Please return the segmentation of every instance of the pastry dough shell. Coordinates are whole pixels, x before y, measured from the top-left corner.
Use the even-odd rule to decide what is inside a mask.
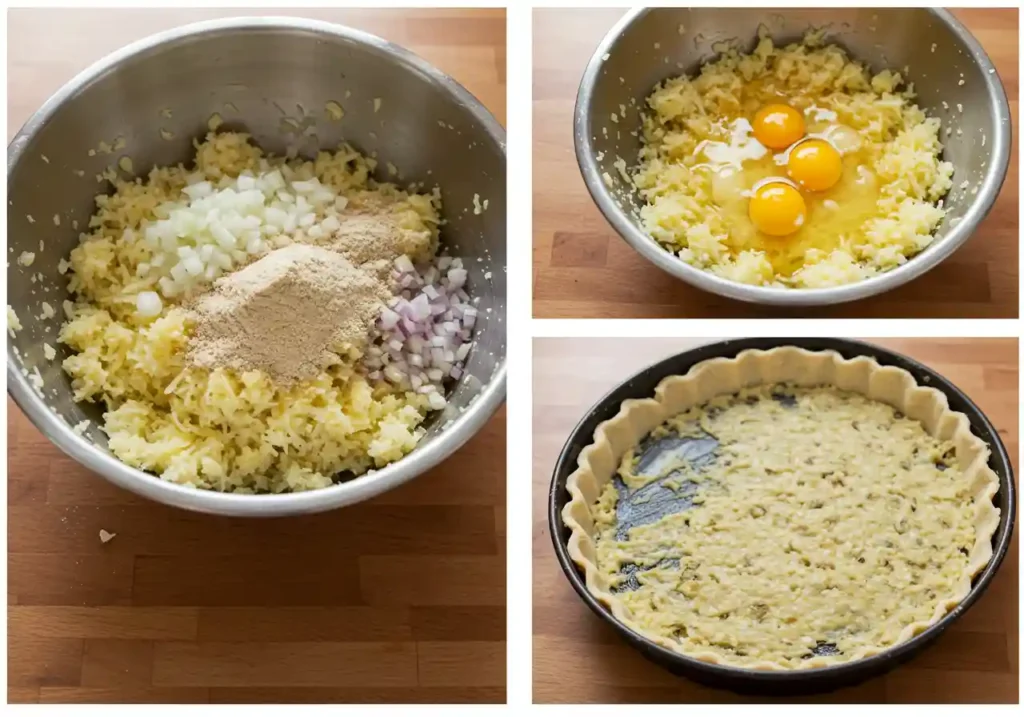
[[[811,351],[789,345],[766,350],[744,350],[734,358],[714,358],[695,365],[684,375],[666,377],[657,386],[654,398],[625,400],[615,416],[597,426],[593,442],[580,452],[577,469],[567,478],[566,486],[571,498],[562,511],[563,522],[571,530],[567,553],[584,572],[587,590],[610,610],[617,620],[641,636],[664,647],[708,663],[730,665],[729,661],[712,652],[682,652],[676,642],[644,631],[633,619],[627,607],[615,595],[597,569],[594,521],[590,509],[618,469],[623,454],[669,418],[720,395],[737,393],[744,387],[788,382],[799,386],[831,386],[889,404],[921,424],[935,439],[953,441],[959,468],[965,473],[975,506],[975,540],[967,565],[954,593],[939,601],[930,619],[905,626],[893,643],[863,649],[843,662],[862,659],[883,652],[914,637],[939,621],[969,593],[972,579],[992,559],[992,539],[1001,517],[992,500],[999,488],[998,476],[987,466],[991,451],[985,442],[971,432],[968,417],[950,409],[944,392],[919,384],[906,369],[882,365],[870,357],[845,358],[835,351]],[[740,667],[767,670],[808,669],[836,665],[836,661],[814,656],[795,669],[777,662],[765,661]]]

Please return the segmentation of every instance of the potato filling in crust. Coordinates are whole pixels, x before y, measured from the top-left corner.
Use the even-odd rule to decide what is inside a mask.
[[[723,662],[740,666],[770,661],[793,669],[812,656],[839,663],[869,647],[892,645],[906,625],[928,621],[941,601],[958,590],[975,537],[971,485],[954,457],[954,443],[931,437],[921,425],[887,404],[831,387],[799,387],[782,384],[750,388],[714,399],[667,420],[623,456],[616,477],[605,485],[593,510],[598,570],[644,632],[673,642],[682,653],[718,654]]]

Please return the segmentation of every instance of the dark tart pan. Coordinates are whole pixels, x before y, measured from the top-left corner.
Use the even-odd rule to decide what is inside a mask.
[[[567,578],[584,603],[646,657],[670,671],[708,685],[746,693],[788,695],[828,691],[855,684],[893,669],[921,651],[974,604],[990,583],[1007,553],[1015,522],[1016,495],[1011,462],[995,427],[967,395],[939,374],[906,356],[865,342],[834,338],[750,338],[723,341],[702,346],[659,361],[624,381],[594,405],[572,431],[556,463],[549,492],[549,526],[557,558]],[[619,622],[610,611],[587,591],[583,574],[568,555],[567,544],[570,532],[562,522],[561,511],[570,497],[566,489],[566,478],[575,470],[580,451],[591,443],[597,424],[614,417],[624,399],[653,397],[657,384],[667,376],[684,374],[694,365],[715,357],[733,357],[747,349],[769,349],[786,344],[816,351],[833,350],[847,358],[870,356],[883,365],[897,366],[910,372],[919,384],[934,387],[946,395],[951,409],[967,415],[973,432],[991,447],[989,465],[999,478],[999,490],[993,500],[1000,510],[1000,522],[993,538],[993,558],[973,580],[971,591],[957,606],[933,626],[908,641],[872,657],[823,668],[786,671],[764,671],[706,663],[659,646]]]

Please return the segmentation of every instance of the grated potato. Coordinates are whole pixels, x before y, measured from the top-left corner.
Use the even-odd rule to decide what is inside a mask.
[[[152,291],[155,278],[138,277],[138,264],[151,260],[151,249],[133,237],[155,218],[158,205],[179,199],[189,171],[180,167],[153,169],[146,180],[115,178],[115,193],[97,196],[89,233],[70,254],[69,288],[77,295],[72,318],[62,327],[59,340],[75,351],[62,364],[71,377],[75,400],[105,402],[104,426],[111,451],[129,465],[152,472],[169,481],[201,488],[244,493],[294,491],[327,487],[338,472],[363,473],[399,459],[413,449],[424,433],[420,426],[429,408],[427,396],[369,384],[348,365],[332,365],[316,378],[282,389],[260,372],[207,371],[183,366],[190,327],[186,312],[172,301],[166,302],[160,315],[151,319],[136,314],[136,298],[141,291]],[[314,161],[292,160],[289,164],[305,179],[315,177],[352,200],[386,203],[405,228],[428,232],[436,240],[439,220],[437,196],[413,194],[369,179],[374,163],[345,145],[333,153],[321,152]],[[210,134],[196,146],[196,169],[213,182],[284,161],[268,158],[241,133]]]

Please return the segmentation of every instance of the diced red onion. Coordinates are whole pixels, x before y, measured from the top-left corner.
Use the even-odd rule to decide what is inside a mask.
[[[411,301],[410,306],[412,312],[410,318],[414,319],[418,321],[423,321],[431,316],[431,305],[429,299],[424,293],[419,294]]]
[[[381,328],[386,331],[394,328],[397,324],[400,318],[398,314],[389,308],[385,307],[381,312],[380,321]]]
[[[395,260],[394,264],[396,269],[401,272],[406,273],[414,271],[415,267],[407,255],[402,255]]]
[[[388,301],[388,307],[383,309],[376,326],[377,342],[368,349],[363,362],[370,380],[385,379],[400,387],[404,386],[431,397],[431,408],[444,407],[444,381],[459,380],[465,373],[462,363],[471,351],[472,327],[477,315],[464,288],[468,275],[460,258],[440,257],[431,264],[416,268],[406,256],[395,261],[391,278],[400,295]]]
[[[448,278],[451,286],[457,289],[461,288],[465,283],[467,278],[467,271],[464,269],[453,269],[448,272]]]

